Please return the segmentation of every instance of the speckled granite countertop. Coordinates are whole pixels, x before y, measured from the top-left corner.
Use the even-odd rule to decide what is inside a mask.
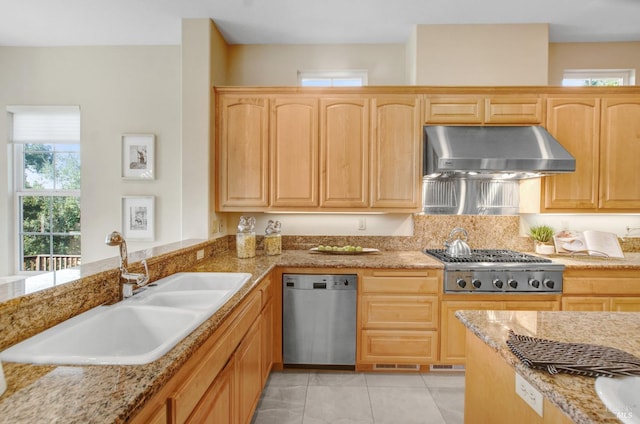
[[[577,376],[566,374],[551,375],[543,371],[533,370],[523,365],[511,352],[506,343],[509,328],[516,333],[563,342],[588,343],[614,347],[640,357],[640,313],[622,312],[555,312],[509,311],[457,311],[456,315],[464,325],[503,357],[505,361],[544,395],[577,423],[619,423],[615,415],[608,411],[597,395],[594,387],[595,379],[591,377]]]
[[[9,388],[0,398],[0,423],[125,423],[136,414],[142,407],[177,371],[195,350],[209,338],[220,324],[262,278],[276,266],[304,267],[354,268],[443,268],[440,263],[417,251],[383,252],[364,255],[339,255],[313,254],[306,251],[284,251],[282,255],[268,257],[260,254],[253,259],[239,259],[229,253],[219,255],[196,266],[193,271],[246,272],[251,273],[252,277],[239,292],[217,312],[164,356],[150,364],[135,366],[63,366],[2,363]]]

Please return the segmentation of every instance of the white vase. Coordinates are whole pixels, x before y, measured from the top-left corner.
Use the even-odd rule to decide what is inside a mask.
[[[556,248],[552,245],[539,243],[535,243],[535,252],[539,254],[545,255],[549,255],[554,253]]]

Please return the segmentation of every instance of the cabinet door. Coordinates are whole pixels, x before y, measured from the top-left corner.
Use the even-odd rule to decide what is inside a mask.
[[[232,357],[223,370],[216,378],[196,407],[188,419],[186,423],[235,424],[234,416],[233,395],[235,366],[235,362]]]
[[[449,364],[463,364],[465,360],[465,339],[466,328],[454,315],[457,310],[497,310],[502,309],[502,303],[498,302],[486,301],[482,302],[478,301],[443,301],[441,304],[441,323],[440,327],[441,341],[440,361]]]
[[[562,299],[562,311],[610,311],[610,297],[570,297],[564,296]]]
[[[271,106],[270,138],[271,160],[271,207],[318,207],[318,199],[318,100],[314,98],[287,97],[273,99]]]
[[[368,207],[369,178],[369,99],[364,99],[360,96],[345,98],[323,98],[320,102],[321,107],[320,132],[321,160],[321,207],[352,208]]]
[[[266,97],[254,96],[248,97],[236,95],[222,95],[219,101],[219,109],[218,166],[218,210],[240,210],[244,207],[252,207],[263,208],[268,206],[268,118],[268,101]]]
[[[419,205],[421,174],[420,164],[422,139],[421,108],[420,98],[416,96],[388,96],[373,98],[372,103],[371,132],[372,142],[371,180],[373,185],[371,189],[371,206],[383,208],[402,208],[417,209]]]
[[[617,209],[632,210],[637,213],[640,209],[640,167],[638,163],[640,156],[640,97],[636,96],[628,98],[603,98],[602,103],[602,133],[600,147],[600,186],[599,207],[605,209]]]
[[[238,348],[235,355],[236,365],[236,409],[239,424],[245,424],[250,422],[262,389],[262,371],[261,367],[262,359],[260,330],[261,324],[259,319],[251,328]]]
[[[274,333],[273,329],[274,317],[274,313],[273,302],[269,302],[264,308],[261,315],[261,319],[262,357],[261,361],[262,383],[263,387],[268,378],[273,362],[273,339]]]
[[[640,312],[640,297],[615,297],[611,299],[611,311],[622,312]]]
[[[429,124],[479,124],[483,123],[484,115],[484,96],[465,95],[455,96],[436,96],[427,96],[426,101],[426,113],[425,122]]]
[[[485,100],[485,123],[494,124],[541,124],[543,121],[543,103],[541,97],[530,97],[516,95],[512,96],[491,96]]]
[[[600,99],[585,96],[572,98],[549,98],[547,102],[547,130],[576,158],[576,171],[573,173],[557,175],[544,178],[541,207],[542,211],[594,211],[597,207],[599,171],[599,143]]]

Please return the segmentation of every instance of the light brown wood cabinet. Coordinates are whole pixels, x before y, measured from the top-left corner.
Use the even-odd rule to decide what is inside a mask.
[[[320,159],[321,167],[320,206],[324,208],[367,208],[369,204],[369,108],[370,100],[361,96],[350,96],[348,97],[328,98],[324,97],[320,99]]]
[[[429,124],[468,125],[493,124],[512,124],[516,125],[527,124],[542,124],[544,118],[542,97],[533,95],[427,95],[426,100],[426,111],[425,122]]]
[[[313,97],[290,96],[274,98],[271,103],[270,148],[271,165],[270,180],[271,194],[270,205],[275,208],[315,208],[319,206],[319,139],[318,128],[319,112],[318,99]]]
[[[547,102],[547,128],[576,159],[576,169],[575,173],[545,177],[542,191],[541,212],[627,212],[640,210],[640,169],[636,164],[635,158],[640,155],[640,96],[612,97],[600,97],[586,95],[566,96],[549,96]]]
[[[243,210],[247,208],[266,208],[269,203],[269,170],[268,166],[269,118],[269,100],[267,96],[251,95],[225,95],[218,99],[219,118],[218,123],[217,163],[218,169],[217,186],[217,210]]]
[[[422,100],[418,95],[388,96],[377,96],[372,99],[371,116],[371,204],[372,208],[391,208],[420,209],[420,195],[422,176],[421,162],[422,152],[422,127],[421,123],[422,109]]]
[[[271,276],[267,276],[246,298],[215,332],[188,360],[175,375],[147,404],[133,419],[133,423],[161,422],[171,423],[191,423],[242,424],[250,422],[261,392],[271,367],[273,358],[271,337],[274,331],[269,325],[273,325],[273,289]]]
[[[516,393],[515,380],[515,370],[494,350],[488,346],[472,332],[466,330],[467,349],[469,353],[465,369],[465,403],[464,407],[465,423],[470,424],[478,423],[509,424],[516,422],[536,424],[568,424],[574,422],[569,417],[544,396],[542,405],[543,415],[539,415]]]
[[[365,270],[360,281],[358,296],[358,314],[357,369],[372,369],[374,365],[382,365],[381,369],[386,369],[384,365],[408,364],[413,365],[426,365],[437,361],[438,323],[438,291],[442,284],[442,272],[437,270]]]
[[[590,270],[566,270],[563,279],[562,309],[570,311],[606,311],[629,312],[640,312],[640,273],[635,270]]]
[[[441,303],[440,342],[440,362],[447,364],[464,364],[466,356],[465,349],[465,340],[466,328],[455,316],[456,310],[525,310],[548,311],[560,310],[560,295],[544,295],[540,296],[520,295],[461,295],[447,295]]]

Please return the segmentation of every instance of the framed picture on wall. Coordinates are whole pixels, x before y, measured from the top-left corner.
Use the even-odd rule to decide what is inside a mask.
[[[134,179],[151,180],[155,179],[155,171],[154,167],[155,159],[155,134],[124,134],[122,137],[122,179]]]
[[[155,196],[126,196],[122,198],[122,233],[126,240],[152,241],[155,239],[154,227],[155,217]]]

